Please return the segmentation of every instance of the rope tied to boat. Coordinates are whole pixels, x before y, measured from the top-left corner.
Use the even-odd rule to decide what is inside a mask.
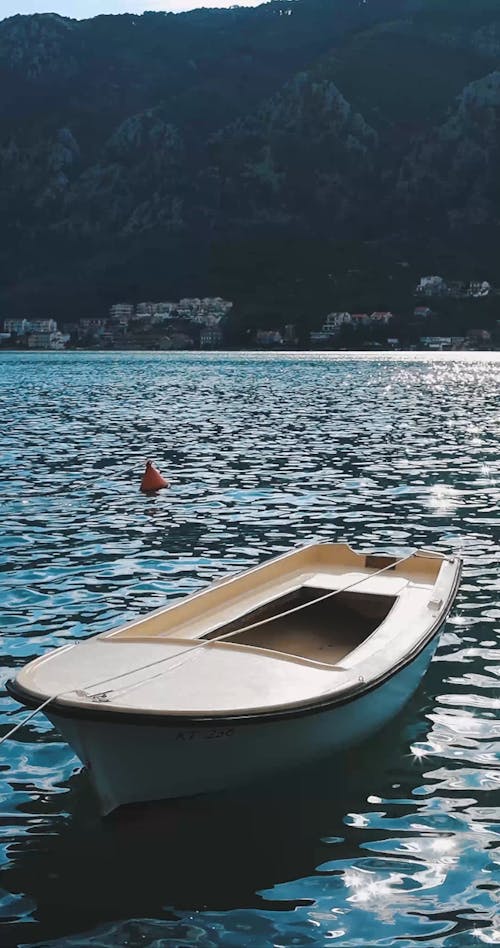
[[[0,746],[32,719],[57,700],[70,694],[75,694],[98,703],[106,703],[110,701],[109,695],[118,695],[124,692],[128,692],[164,674],[164,670],[125,687],[120,690],[111,688],[93,695],[87,693],[89,689],[98,688],[111,682],[172,661],[176,658],[183,658],[187,661],[192,654],[204,648],[222,641],[235,635],[245,633],[270,622],[282,619],[309,607],[351,590],[361,584],[401,565],[413,557],[419,551],[415,548],[407,555],[386,565],[380,569],[366,575],[346,586],[331,591],[309,602],[300,604],[276,615],[272,615],[240,629],[235,629],[212,638],[199,640],[190,648],[184,648],[162,659],[158,659],[133,669],[89,684],[80,689],[71,688],[49,697],[15,726],[0,738]],[[184,662],[180,662],[171,668],[179,668]]]

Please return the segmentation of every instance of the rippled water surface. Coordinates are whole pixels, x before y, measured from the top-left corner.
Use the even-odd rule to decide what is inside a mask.
[[[74,756],[43,717],[31,721],[0,749],[1,846],[0,945],[151,946],[158,948],[318,948],[322,946],[468,946],[500,943],[499,867],[500,813],[499,476],[500,360],[498,354],[379,355],[68,354],[0,355],[1,522],[0,579],[2,683],[27,661],[53,647],[135,617],[220,576],[314,538],[346,540],[358,548],[403,553],[422,545],[461,553],[466,565],[457,603],[420,689],[395,721],[367,745],[297,776],[236,793],[132,809],[100,822],[87,780]],[[147,456],[172,478],[172,488],[151,499],[137,490]],[[2,734],[24,715],[2,690]]]

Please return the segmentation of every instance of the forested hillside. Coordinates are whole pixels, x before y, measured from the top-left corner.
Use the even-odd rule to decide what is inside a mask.
[[[215,293],[235,299],[237,318],[264,325],[278,312],[288,311],[300,323],[333,306],[397,306],[419,272],[436,270],[452,277],[500,279],[497,249],[500,235],[500,1],[484,0],[279,0],[254,9],[205,10],[179,15],[152,13],[76,21],[53,15],[18,16],[0,22],[0,315],[51,314],[62,320],[102,312],[114,299],[164,299]]]

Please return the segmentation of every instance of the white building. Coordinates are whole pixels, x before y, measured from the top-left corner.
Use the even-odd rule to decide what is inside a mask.
[[[114,322],[124,326],[128,326],[128,321],[134,316],[134,308],[133,304],[127,303],[115,303],[110,308],[110,317]]]
[[[216,297],[212,298],[204,298],[201,302],[206,311],[221,316],[227,315],[230,310],[232,309],[233,305],[232,301],[225,300],[220,297]]]
[[[30,321],[24,318],[20,319],[18,318],[4,319],[4,331],[7,333],[14,333],[19,336],[25,335],[30,331],[31,327]]]
[[[451,337],[446,337],[431,336],[427,337],[421,337],[420,340],[421,345],[428,349],[440,351],[451,348],[452,342]]]
[[[369,322],[374,323],[380,325],[387,325],[393,317],[393,314],[390,312],[373,312],[369,317]]]
[[[29,334],[28,339],[28,346],[30,349],[53,350],[63,350],[70,337],[68,334],[64,334],[58,331],[45,331],[35,331]]]
[[[138,317],[146,315],[154,315],[162,313],[169,313],[174,309],[176,304],[172,302],[146,302],[137,303],[135,312]]]
[[[486,297],[490,294],[492,289],[491,284],[487,281],[478,282],[472,281],[469,286],[468,295],[469,295],[475,298],[482,298]]]
[[[49,318],[43,318],[39,319],[34,319],[30,321],[30,331],[33,333],[54,333],[58,331],[58,326],[56,320]]]
[[[338,334],[342,326],[351,324],[352,320],[351,314],[346,312],[330,312],[326,317],[321,329],[317,331],[312,331],[309,335],[311,344],[325,345],[332,341],[332,337]]]
[[[421,277],[420,281],[416,288],[416,293],[425,296],[442,296],[447,294],[448,290],[448,286],[442,277],[435,275]]]
[[[177,311],[180,317],[201,325],[214,324],[214,320],[217,322],[228,314],[234,304],[219,297],[209,298],[182,298],[177,305]]]
[[[142,302],[138,303],[135,309],[135,315],[138,316],[151,315],[155,312],[155,308],[156,304],[151,302]]]
[[[176,309],[176,304],[173,302],[161,302],[156,305],[154,315],[164,318],[172,317],[175,313]]]
[[[322,327],[322,332],[333,334],[337,333],[341,326],[351,323],[351,314],[347,312],[333,312],[328,314]]]
[[[199,312],[201,305],[201,300],[198,298],[183,298],[178,301],[177,310],[180,316],[189,317]]]

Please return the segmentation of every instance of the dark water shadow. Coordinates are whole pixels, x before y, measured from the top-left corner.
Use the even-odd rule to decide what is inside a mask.
[[[286,881],[311,875],[319,864],[331,857],[331,838],[336,838],[336,858],[350,858],[358,850],[359,839],[344,822],[346,813],[365,809],[368,794],[387,789],[404,774],[403,756],[408,753],[408,742],[419,736],[408,731],[419,718],[419,729],[425,728],[425,719],[413,702],[402,714],[368,743],[308,768],[236,792],[123,808],[102,821],[98,816],[85,774],[78,773],[68,782],[71,813],[46,818],[9,848],[10,865],[3,873],[2,886],[12,893],[29,893],[38,906],[29,920],[11,923],[5,945],[30,944],[86,931],[106,922],[127,918],[174,918],[174,910],[220,910],[263,907],[260,891]],[[287,911],[305,902],[273,902],[266,898],[265,908]]]

